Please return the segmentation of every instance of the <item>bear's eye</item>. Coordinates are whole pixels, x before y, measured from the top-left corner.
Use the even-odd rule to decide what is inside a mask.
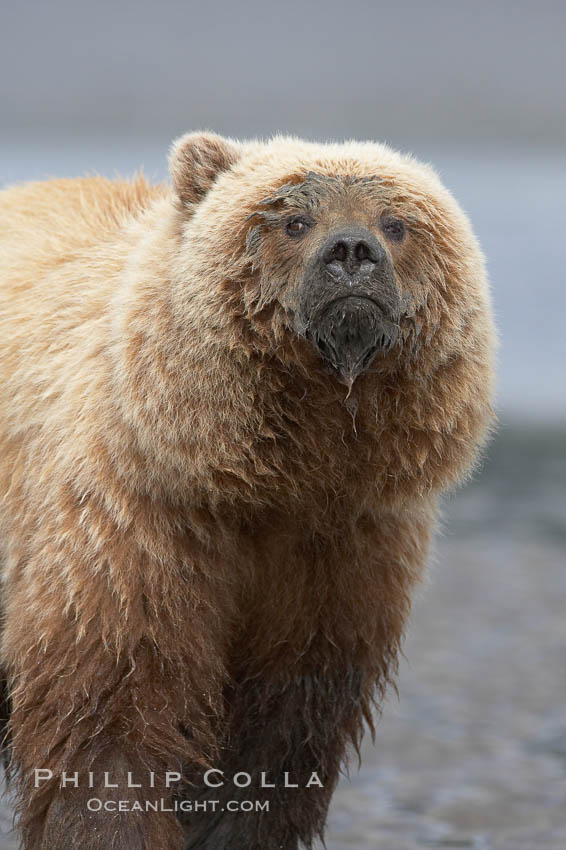
[[[313,225],[312,221],[304,216],[295,216],[287,222],[285,230],[287,234],[292,237],[296,237],[304,235]]]
[[[391,216],[385,216],[381,222],[381,226],[384,233],[391,241],[397,242],[401,242],[405,235],[405,226],[402,220]]]

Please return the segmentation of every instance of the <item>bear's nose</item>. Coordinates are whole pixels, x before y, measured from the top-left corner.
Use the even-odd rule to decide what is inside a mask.
[[[369,231],[343,231],[332,235],[324,246],[322,259],[330,272],[336,272],[341,276],[345,273],[352,276],[365,267],[370,274],[376,265],[380,263],[384,256],[384,250],[376,237]]]

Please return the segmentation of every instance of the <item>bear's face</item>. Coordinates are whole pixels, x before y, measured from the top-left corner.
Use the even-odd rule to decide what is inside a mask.
[[[295,355],[301,348],[293,343],[300,339],[318,354],[320,366],[351,387],[355,379],[376,364],[380,372],[403,364],[429,372],[448,359],[485,348],[491,332],[488,296],[482,257],[465,216],[431,169],[378,144],[317,145],[290,139],[275,139],[267,143],[236,144],[213,135],[185,136],[173,150],[171,167],[174,184],[185,219],[182,243],[186,264],[215,284],[216,308],[232,312],[268,342],[272,351],[284,350],[287,338]]]
[[[368,368],[378,353],[386,353],[394,347],[398,337],[402,304],[391,251],[404,241],[404,223],[390,214],[380,201],[380,180],[376,177],[331,176],[309,171],[303,181],[285,184],[270,197],[262,199],[259,210],[251,214],[250,219],[256,222],[247,235],[248,254],[262,267],[278,271],[277,277],[286,282],[273,291],[274,281],[263,274],[262,300],[275,298],[287,313],[292,329],[313,343],[328,367],[342,381],[351,387],[355,378]]]

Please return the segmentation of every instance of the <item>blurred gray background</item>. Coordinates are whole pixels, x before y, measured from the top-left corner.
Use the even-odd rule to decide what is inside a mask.
[[[140,168],[156,179],[166,178],[166,152],[172,138],[189,129],[207,128],[238,137],[264,137],[280,131],[314,139],[377,138],[432,162],[472,219],[486,253],[501,339],[498,398],[499,432],[474,483],[449,502],[428,585],[418,601],[400,673],[400,702],[391,697],[378,730],[376,748],[367,743],[363,769],[341,784],[330,816],[329,849],[415,850],[425,847],[478,847],[487,850],[563,850],[566,846],[566,394],[564,382],[566,290],[566,4],[561,0],[454,1],[446,0],[267,2],[260,0],[209,3],[100,0],[94,4],[67,0],[3,0],[0,14],[0,183],[89,172],[129,174]],[[16,846],[8,834],[1,849]]]

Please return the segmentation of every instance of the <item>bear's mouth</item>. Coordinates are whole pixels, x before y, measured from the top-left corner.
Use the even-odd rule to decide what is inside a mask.
[[[398,335],[398,326],[386,317],[379,304],[368,296],[356,295],[348,295],[336,299],[329,303],[313,323],[309,323],[307,335],[331,370],[342,382],[351,387],[357,377],[368,369],[378,354],[388,352],[395,345]]]

